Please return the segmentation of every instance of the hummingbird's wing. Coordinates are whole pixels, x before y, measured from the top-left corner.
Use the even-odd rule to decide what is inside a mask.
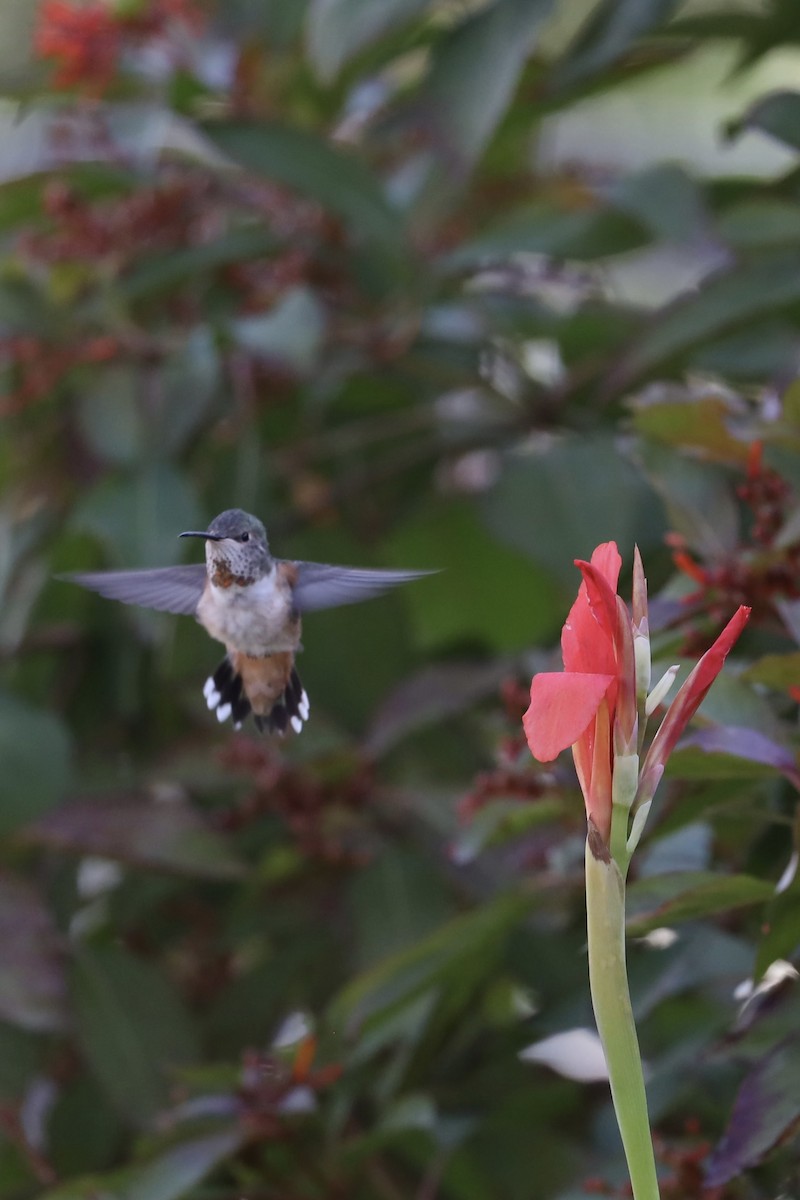
[[[133,570],[82,572],[64,575],[59,578],[78,584],[107,598],[162,611],[188,615],[194,615],[205,585],[207,569],[203,563],[162,568]]]
[[[355,603],[372,598],[396,586],[437,572],[422,570],[392,570],[357,568],[298,561],[291,565],[296,569],[297,576],[293,594],[297,611],[305,612]]]

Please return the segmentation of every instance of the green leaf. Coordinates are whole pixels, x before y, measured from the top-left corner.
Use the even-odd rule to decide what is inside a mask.
[[[652,876],[635,882],[627,888],[628,933],[637,936],[663,925],[706,917],[765,902],[773,895],[773,883],[746,875],[722,875],[711,872],[676,872]]]
[[[193,1189],[215,1168],[240,1149],[245,1139],[243,1131],[238,1127],[213,1131],[189,1140],[178,1142],[149,1159],[104,1176],[94,1176],[71,1182],[40,1194],[39,1200],[96,1200],[100,1196],[113,1200],[179,1200]]]
[[[297,374],[309,374],[316,368],[325,333],[325,313],[317,297],[309,288],[297,287],[288,290],[273,308],[266,312],[236,318],[230,325],[232,340],[259,360],[279,365]]]
[[[222,379],[220,355],[210,328],[206,325],[198,325],[189,332],[183,345],[163,363],[158,384],[158,393],[151,416],[156,428],[158,448],[173,454],[182,450],[210,413],[213,400],[220,386]]]
[[[275,235],[261,225],[229,230],[208,242],[146,258],[138,262],[135,267],[114,284],[114,296],[130,304],[149,299],[161,292],[169,292],[199,275],[210,274],[223,266],[242,261],[250,261],[273,252],[278,244]]]
[[[702,559],[717,560],[734,551],[739,537],[739,512],[731,489],[728,471],[695,461],[689,455],[653,441],[643,441],[636,448],[637,458],[652,487],[661,498],[666,508],[668,526],[682,535],[688,547],[695,550]]]
[[[42,1070],[43,1040],[32,1032],[0,1020],[0,1100],[4,1103],[16,1100],[23,1096],[36,1074]],[[0,992],[3,985],[0,981]]]
[[[54,807],[72,782],[72,747],[70,738],[62,722],[54,715],[32,707],[1,692],[0,695],[0,833],[7,834]]]
[[[430,69],[417,98],[421,114],[418,119],[439,149],[444,161],[463,171],[480,155],[509,104],[523,68],[533,49],[535,39],[553,6],[552,0],[496,0],[480,12],[469,17],[435,45]]]
[[[795,150],[800,150],[800,93],[787,90],[774,90],[758,101],[740,118],[730,123],[727,128],[728,135],[736,137],[747,131],[756,130],[765,133]]]
[[[351,1032],[399,1005],[411,1003],[435,985],[458,980],[462,989],[468,979],[482,977],[490,972],[506,936],[531,903],[530,897],[513,894],[502,896],[491,903],[454,919],[409,947],[383,961],[349,983],[334,1001],[329,1012],[329,1022],[332,1028]]]
[[[764,655],[747,666],[741,674],[741,678],[750,682],[762,684],[780,691],[787,691],[790,687],[795,687],[800,679],[800,650],[789,653]]]
[[[450,662],[430,665],[401,682],[381,704],[375,716],[363,748],[370,757],[380,757],[418,729],[441,722],[472,707],[480,700],[497,692],[502,681],[512,670],[512,665],[502,660],[495,662]]]
[[[509,457],[499,481],[480,504],[487,527],[499,541],[523,552],[561,582],[569,595],[577,586],[574,558],[589,559],[594,546],[614,538],[625,555],[635,542],[645,547],[660,538],[661,518],[652,493],[611,437],[575,438],[557,440]],[[531,629],[530,642],[542,635]],[[507,608],[503,619],[511,616]]]
[[[770,1150],[790,1132],[794,1132],[800,1112],[800,1098],[797,1087],[797,1080],[800,1069],[800,1039],[790,1036],[761,1060],[747,1075],[737,1093],[727,1130],[707,1163],[705,1185],[712,1188],[722,1187],[732,1179],[741,1177],[745,1169],[758,1165]]]
[[[0,940],[4,949],[0,961],[0,1019],[32,1032],[50,1032],[63,1030],[68,1023],[65,982],[65,949],[50,913],[33,887],[26,882],[7,876],[0,876]]]
[[[401,847],[388,847],[375,862],[357,874],[350,890],[351,911],[359,964],[364,967],[422,939],[453,913],[453,906],[443,880],[424,857]]]
[[[707,218],[701,190],[697,182],[681,167],[673,163],[661,163],[623,177],[615,183],[606,195],[606,199],[618,212],[625,212],[651,230],[654,236],[664,241],[680,243],[690,241],[700,233]]]
[[[331,81],[345,64],[365,46],[375,41],[388,30],[397,27],[430,6],[431,0],[381,0],[380,4],[372,0],[317,0],[310,9],[307,28],[309,56],[320,78],[326,82]]]
[[[696,346],[733,328],[743,326],[750,321],[762,319],[769,313],[795,303],[800,297],[800,254],[784,252],[747,263],[715,276],[686,298],[677,302],[667,311],[661,314],[650,330],[642,335],[621,365],[621,376],[624,382],[661,368],[676,359],[685,358]]]
[[[206,524],[188,480],[167,463],[155,463],[145,467],[133,477],[110,478],[93,489],[78,506],[73,517],[73,524],[76,528],[93,534],[105,543],[112,564],[129,566],[168,565],[177,561],[179,554],[178,536],[182,530],[202,527]]]
[[[643,247],[651,242],[652,236],[638,218],[605,206],[566,212],[542,202],[537,202],[511,212],[473,238],[467,240],[444,257],[442,267],[454,271],[483,266],[487,261],[504,260],[518,253],[544,254],[556,258],[575,258],[589,261],[609,257]]]
[[[172,1072],[178,1067],[194,1060],[197,1054],[196,1039],[188,1013],[157,969],[114,945],[84,945],[77,947],[71,982],[78,1041],[97,1081],[112,1104],[131,1122],[138,1125],[149,1124],[167,1102]]]
[[[297,128],[265,123],[248,125],[231,123],[212,126],[208,133],[223,152],[248,169],[291,188],[313,199],[343,219],[354,239],[359,242],[377,242],[399,255],[402,251],[403,239],[400,216],[389,204],[378,181],[355,155],[333,146],[315,134]]]
[[[424,511],[396,531],[389,542],[388,561],[420,567],[437,567],[442,572],[423,581],[405,594],[411,612],[418,645],[426,650],[468,639],[478,641],[498,651],[516,650],[554,632],[563,616],[559,597],[548,576],[512,549],[508,549],[487,534],[470,503],[449,502]],[[506,594],[526,598],[524,603],[498,606],[497,581],[502,580]],[[522,510],[515,510],[514,521],[522,521]]]
[[[717,219],[717,228],[722,237],[736,248],[744,250],[767,250],[779,245],[791,245],[800,242],[800,204],[787,200],[766,196],[741,202],[723,212]]]
[[[451,859],[461,867],[472,862],[489,847],[520,837],[532,830],[559,819],[564,814],[564,804],[559,799],[549,800],[544,798],[529,802],[523,802],[518,799],[507,799],[497,798],[479,810],[458,834],[451,849]]]
[[[796,877],[785,891],[775,894],[765,913],[755,966],[753,973],[755,979],[759,981],[770,965],[778,959],[793,960],[800,942],[800,882]]]
[[[748,438],[736,438],[730,431],[730,405],[718,395],[689,395],[682,389],[676,389],[675,394],[665,387],[663,400],[652,398],[636,406],[634,414],[635,428],[644,435],[655,440],[687,449],[724,463],[745,464],[751,444]]]
[[[129,364],[120,362],[96,369],[81,392],[77,405],[77,415],[80,432],[87,444],[101,460],[116,464],[131,464],[143,455],[147,441],[145,417],[140,405],[140,392],[141,378],[139,372]]]
[[[777,772],[784,773],[795,785],[799,783],[795,753],[762,733],[746,728],[725,725],[696,730],[683,739],[681,745],[670,757],[668,772],[682,778],[716,779],[729,777],[734,779],[767,777]]]
[[[678,0],[603,0],[596,5],[562,59],[556,66],[553,76],[553,86],[557,89],[571,86],[606,69],[634,46],[635,42],[652,29],[666,21],[677,6]]]
[[[189,805],[180,803],[158,804],[141,799],[130,804],[103,798],[103,802],[79,801],[61,807],[26,828],[23,835],[26,841],[56,850],[81,855],[96,855],[136,866],[212,880],[232,880],[243,877],[244,867],[221,836],[212,831]]]

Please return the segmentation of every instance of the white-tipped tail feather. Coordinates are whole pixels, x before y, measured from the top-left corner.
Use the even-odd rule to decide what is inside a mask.
[[[227,655],[213,675],[206,680],[202,691],[210,711],[214,711],[220,724],[232,717],[234,728],[239,729],[245,719],[253,710],[241,675]],[[309,698],[293,665],[285,687],[268,712],[258,712],[253,714],[258,729],[282,735],[291,727],[295,734],[300,733],[310,713]]]

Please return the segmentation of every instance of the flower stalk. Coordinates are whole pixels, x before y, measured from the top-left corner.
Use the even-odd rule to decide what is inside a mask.
[[[621,874],[596,828],[590,820],[586,848],[586,880],[589,980],[595,1019],[605,1055],[612,1098],[635,1200],[660,1200],[649,1122],[642,1064],[627,980],[624,928],[625,904],[625,885]]]
[[[570,746],[587,813],[586,892],[590,990],[599,1034],[605,1053],[612,1097],[629,1170],[634,1200],[658,1200],[659,1195],[640,1053],[628,987],[625,956],[625,881],[630,861],[642,833],[669,756],[714,681],[749,618],[750,609],[742,606],[697,664],[670,705],[648,748],[644,748],[648,722],[667,695],[678,668],[671,668],[651,692],[651,664],[646,581],[638,549],[634,559],[632,604],[630,612],[616,592],[621,559],[615,542],[597,546],[590,562],[576,561],[584,579],[562,630],[563,673],[540,673],[531,681],[531,704],[522,721],[532,755],[543,762],[551,761]]]

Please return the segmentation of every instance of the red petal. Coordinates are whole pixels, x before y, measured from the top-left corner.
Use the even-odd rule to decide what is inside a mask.
[[[593,552],[590,565],[576,559],[577,567],[592,577],[591,593],[585,577],[563,628],[561,642],[565,670],[592,673],[606,673],[616,671],[613,638],[615,623],[615,598],[621,560],[616,543],[610,542],[599,545]],[[598,594],[602,588],[606,611]]]
[[[541,762],[553,761],[561,751],[577,742],[587,729],[597,712],[599,705],[617,679],[614,674],[558,673],[542,673],[535,676],[531,684],[531,704],[523,718],[523,724],[531,754]]]
[[[686,726],[699,707],[720,671],[729,652],[741,634],[750,616],[751,609],[741,605],[736,613],[713,644],[700,660],[688,677],[670,705],[659,729],[654,738],[642,768],[642,776],[654,765],[659,764],[663,767]]]

